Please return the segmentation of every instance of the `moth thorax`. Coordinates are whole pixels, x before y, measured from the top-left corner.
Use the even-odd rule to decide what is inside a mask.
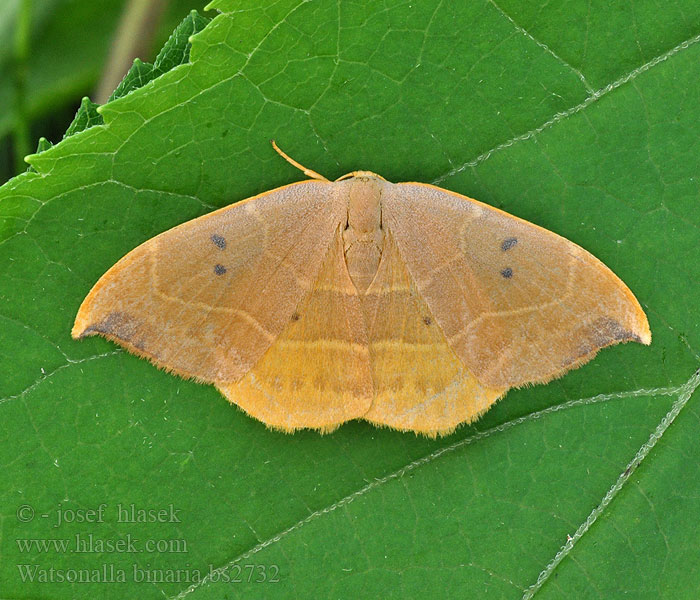
[[[358,292],[362,294],[366,291],[376,274],[380,261],[384,238],[381,226],[381,205],[382,181],[372,177],[355,177],[350,180],[350,186],[348,196],[348,221],[343,237],[346,261],[348,272]]]
[[[359,235],[376,231],[381,228],[381,204],[382,182],[374,178],[357,177],[350,180],[350,185],[348,203],[348,226]]]

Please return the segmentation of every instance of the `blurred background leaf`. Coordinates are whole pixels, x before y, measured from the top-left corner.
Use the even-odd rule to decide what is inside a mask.
[[[103,598],[341,597],[638,598],[696,598],[700,593],[700,449],[697,443],[700,328],[699,142],[700,138],[700,4],[684,0],[660,14],[657,4],[539,2],[407,3],[391,0],[358,4],[281,0],[250,4],[216,0],[220,14],[195,37],[186,63],[98,109],[86,101],[74,135],[30,158],[33,169],[0,187],[0,411],[0,464],[3,470],[0,592],[4,597]],[[654,338],[651,348],[632,343],[603,351],[593,362],[548,385],[512,391],[476,424],[434,441],[353,422],[328,435],[274,433],[226,403],[214,389],[170,376],[99,338],[75,342],[68,336],[78,305],[100,275],[125,253],[161,231],[218,207],[302,177],[270,149],[270,137],[298,160],[331,178],[361,167],[395,180],[431,181],[484,201],[566,236],[603,260],[631,287],[648,313]],[[91,533],[94,540],[133,542],[125,551],[72,550]],[[132,522],[131,507],[166,511],[162,522]],[[51,568],[88,581],[27,581]],[[101,522],[72,522],[104,504]],[[143,84],[153,70],[138,64],[132,80]],[[27,540],[68,540],[66,548]]]
[[[75,113],[83,96],[91,94],[104,72],[104,68],[117,34],[118,25],[130,0],[103,0],[96,2],[89,0],[3,0],[0,4],[0,183],[4,182],[17,172],[12,135],[17,125],[16,77],[17,73],[16,44],[18,25],[23,18],[29,23],[28,55],[24,70],[26,79],[22,107],[30,126],[29,152],[35,151],[40,135],[55,143],[60,141]],[[147,61],[152,60],[174,28],[191,9],[203,9],[205,0],[165,0],[159,17],[144,40],[145,52],[140,58]]]

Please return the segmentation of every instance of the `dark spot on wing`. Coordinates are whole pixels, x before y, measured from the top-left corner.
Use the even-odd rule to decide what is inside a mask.
[[[291,320],[294,321],[299,321],[301,317],[298,312],[294,312],[291,317]]]
[[[501,270],[501,275],[505,278],[510,278],[513,276],[513,272],[512,268],[508,267]]]
[[[427,316],[424,316],[423,319],[422,319],[425,325],[428,326],[432,324],[432,320],[431,317]]]
[[[211,237],[212,242],[220,249],[223,250],[226,248],[226,241],[224,237],[217,234],[213,234]]]
[[[518,242],[517,238],[513,237],[508,237],[510,238],[507,238],[502,242],[501,247],[502,251],[506,251],[510,249],[515,246]]]
[[[215,274],[220,276],[225,274],[227,270],[223,265],[219,264],[215,265],[214,270]]]

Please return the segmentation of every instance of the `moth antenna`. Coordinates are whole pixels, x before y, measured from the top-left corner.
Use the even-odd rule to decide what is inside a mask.
[[[271,143],[275,151],[283,158],[292,165],[302,171],[306,175],[313,179],[329,182],[327,178],[312,170],[305,167],[295,160],[293,159],[280,149],[274,140],[270,140]]]

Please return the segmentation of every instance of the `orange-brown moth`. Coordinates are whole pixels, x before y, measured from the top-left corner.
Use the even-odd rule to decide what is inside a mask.
[[[126,255],[100,278],[81,305],[72,332],[74,339],[99,334],[171,372],[215,385],[227,399],[269,426],[290,432],[302,427],[330,431],[349,419],[362,418],[376,424],[433,436],[451,432],[459,424],[475,420],[512,387],[546,382],[592,359],[600,348],[629,340],[649,345],[651,336],[646,316],[630,290],[611,270],[579,246],[547,230],[457,193],[422,183],[390,183],[372,172],[354,171],[332,182],[292,160],[274,145],[280,154],[311,178],[252,197],[180,225],[149,240]]]

